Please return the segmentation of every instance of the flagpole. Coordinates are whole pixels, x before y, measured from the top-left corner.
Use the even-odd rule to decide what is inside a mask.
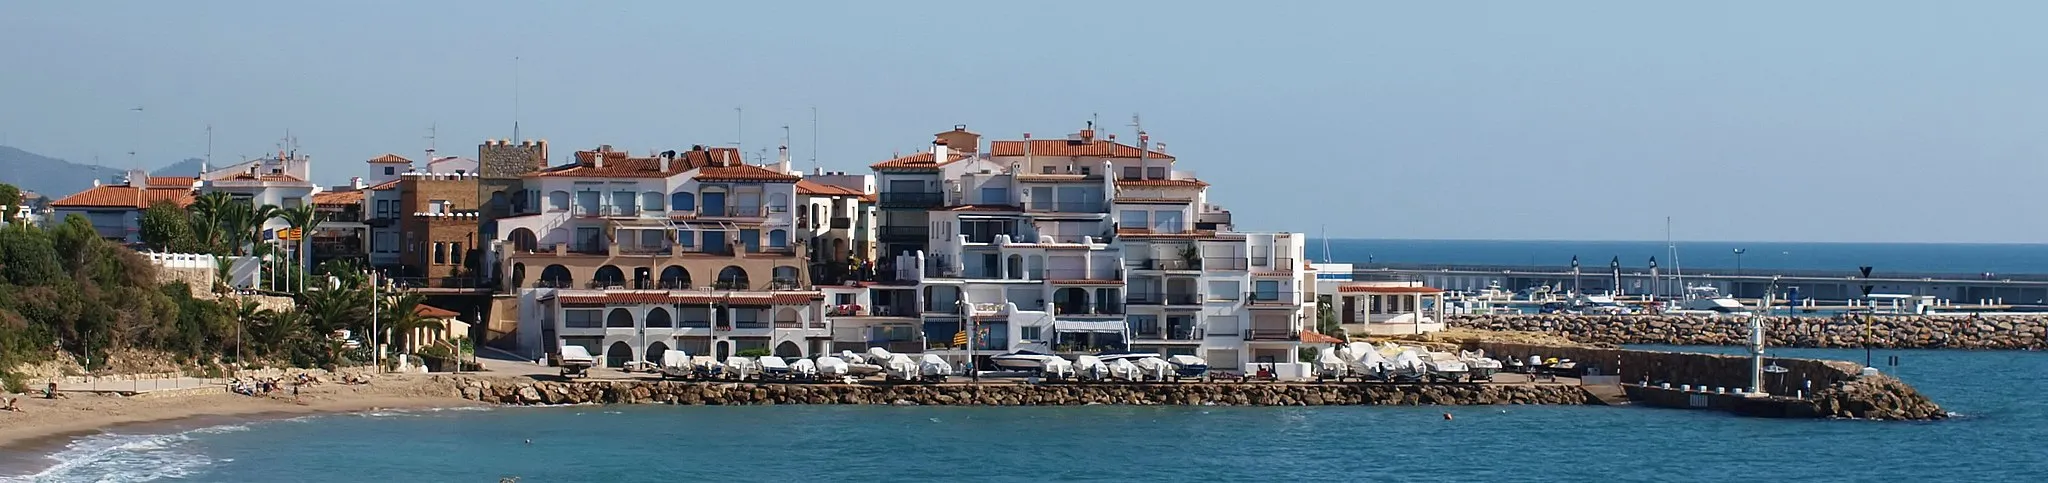
[[[380,330],[378,322],[379,309],[378,298],[378,272],[371,271],[372,305],[372,331],[370,335],[371,345],[373,353],[373,364],[378,372],[382,372],[381,357],[381,349],[378,345],[378,335]]]

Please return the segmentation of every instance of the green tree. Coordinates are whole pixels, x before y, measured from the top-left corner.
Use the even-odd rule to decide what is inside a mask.
[[[22,194],[19,188],[13,185],[4,183],[0,183],[0,207],[5,207],[4,212],[0,212],[0,222],[11,223],[22,201]]]
[[[1333,301],[1333,297],[1325,295],[1318,297],[1316,326],[1317,332],[1339,338],[1346,338]]]
[[[62,261],[47,233],[41,229],[19,225],[12,225],[0,230],[0,274],[8,284],[23,286],[45,286],[55,284],[65,276]]]
[[[417,342],[412,339],[414,333],[423,330],[427,332],[439,334],[444,332],[445,328],[438,319],[433,319],[421,316],[419,312],[424,306],[424,296],[414,292],[403,292],[389,298],[388,309],[378,315],[380,328],[389,334],[386,340],[391,346],[400,350],[408,350],[410,345]]]
[[[227,216],[230,211],[231,198],[225,192],[212,192],[197,197],[190,207],[191,219],[191,230],[197,242],[207,247],[209,253],[220,254],[227,253],[221,249],[227,242],[224,228]]]
[[[159,200],[143,211],[139,220],[140,237],[145,245],[154,250],[168,252],[191,252],[199,248],[193,233],[194,217],[175,203],[167,200]]]

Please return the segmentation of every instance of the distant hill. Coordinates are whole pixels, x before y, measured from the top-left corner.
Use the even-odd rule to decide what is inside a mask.
[[[107,182],[118,182],[125,173],[125,169],[71,162],[37,154],[6,146],[0,146],[0,182],[11,184],[27,191],[34,191],[55,200],[91,188],[95,179]],[[174,176],[195,176],[201,160],[195,158],[178,162],[156,171],[152,174]]]

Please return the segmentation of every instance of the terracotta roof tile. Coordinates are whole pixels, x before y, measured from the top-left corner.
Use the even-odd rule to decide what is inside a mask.
[[[95,187],[66,197],[50,204],[55,207],[100,208],[128,208],[143,209],[160,200],[168,200],[182,207],[188,206],[193,202],[194,198],[189,187],[157,189],[142,189],[121,185],[108,185]]]
[[[189,188],[196,182],[196,177],[175,177],[167,176],[163,177],[153,176],[147,178],[147,185],[153,188],[158,187],[180,187]]]
[[[676,294],[661,292],[638,291],[608,293],[601,295],[581,295],[560,297],[560,303],[565,306],[590,306],[648,304],[668,304],[701,305],[716,303],[724,303],[736,306],[806,305],[822,298],[822,294],[817,292],[735,293],[729,297],[724,295]]]
[[[802,195],[819,196],[861,196],[865,194],[859,190],[807,180],[801,180],[796,183],[797,192]]]
[[[357,205],[363,201],[364,197],[364,193],[359,190],[349,190],[345,191],[326,191],[313,195],[313,203],[318,206],[334,206]]]
[[[1119,186],[1144,187],[1205,187],[1210,185],[1206,182],[1196,179],[1120,179],[1115,183]]]
[[[677,157],[669,162],[669,168],[666,172],[660,169],[661,159],[654,157],[632,157],[624,151],[579,151],[575,153],[576,163],[547,168],[524,175],[530,177],[644,178],[664,178],[702,167],[712,167],[726,163],[741,164],[741,157],[736,147],[711,147],[700,150],[678,151]],[[604,158],[604,168],[597,168],[596,161],[600,155]]]
[[[971,155],[954,152],[946,163],[934,163],[934,153],[924,152],[892,159],[871,165],[871,169],[882,170],[914,171],[919,170],[934,170],[941,166],[966,159]]]
[[[414,313],[419,316],[429,318],[454,318],[460,315],[456,312],[424,304],[421,304],[414,307]]]
[[[394,179],[389,181],[365,188],[365,190],[383,190],[392,189],[398,186],[400,182],[400,179]]]
[[[947,207],[943,211],[964,212],[1021,212],[1022,208],[1014,205],[986,204],[970,204]]]
[[[1033,140],[1024,141],[990,141],[990,152],[991,156],[1025,156],[1025,143],[1030,142],[1030,155],[1037,156],[1097,157],[1110,158],[1138,158],[1141,151],[1137,147],[1100,139],[1085,141],[1059,139],[1043,140]],[[1148,157],[1155,159],[1174,160],[1171,155],[1154,150]]]
[[[1303,330],[1301,333],[1301,342],[1307,344],[1340,344],[1345,343],[1345,341],[1332,336],[1321,334],[1317,332],[1309,330]]]
[[[413,162],[407,158],[391,153],[387,153],[382,155],[372,158],[367,161],[369,163],[404,163],[408,164]]]
[[[737,166],[709,166],[699,169],[694,179],[698,181],[733,182],[759,182],[794,183],[801,181],[799,177],[752,165],[739,165]]]

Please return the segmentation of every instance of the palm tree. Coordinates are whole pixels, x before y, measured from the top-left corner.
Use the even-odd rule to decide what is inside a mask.
[[[243,336],[243,332],[246,327],[260,319],[267,318],[272,311],[264,308],[254,300],[243,298],[233,306],[237,324],[236,331],[235,356],[237,364],[245,362],[243,351],[243,347],[247,339]]]
[[[312,205],[302,205],[296,208],[280,210],[278,216],[286,221],[293,228],[302,231],[298,253],[299,262],[296,266],[300,268],[301,277],[299,290],[303,291],[305,282],[304,277],[312,268],[310,261],[311,247],[311,240],[307,233],[313,230],[325,218]]]
[[[224,192],[210,192],[197,197],[190,207],[192,215],[191,224],[195,239],[210,250],[219,250],[223,242],[222,229],[224,218],[231,208],[231,198]]]
[[[419,342],[411,340],[414,333],[422,329],[435,334],[441,334],[445,329],[439,320],[422,317],[418,312],[424,305],[424,296],[413,292],[401,292],[390,298],[388,310],[379,318],[383,329],[393,334],[388,339],[391,346],[408,353],[416,351],[409,345]]]

